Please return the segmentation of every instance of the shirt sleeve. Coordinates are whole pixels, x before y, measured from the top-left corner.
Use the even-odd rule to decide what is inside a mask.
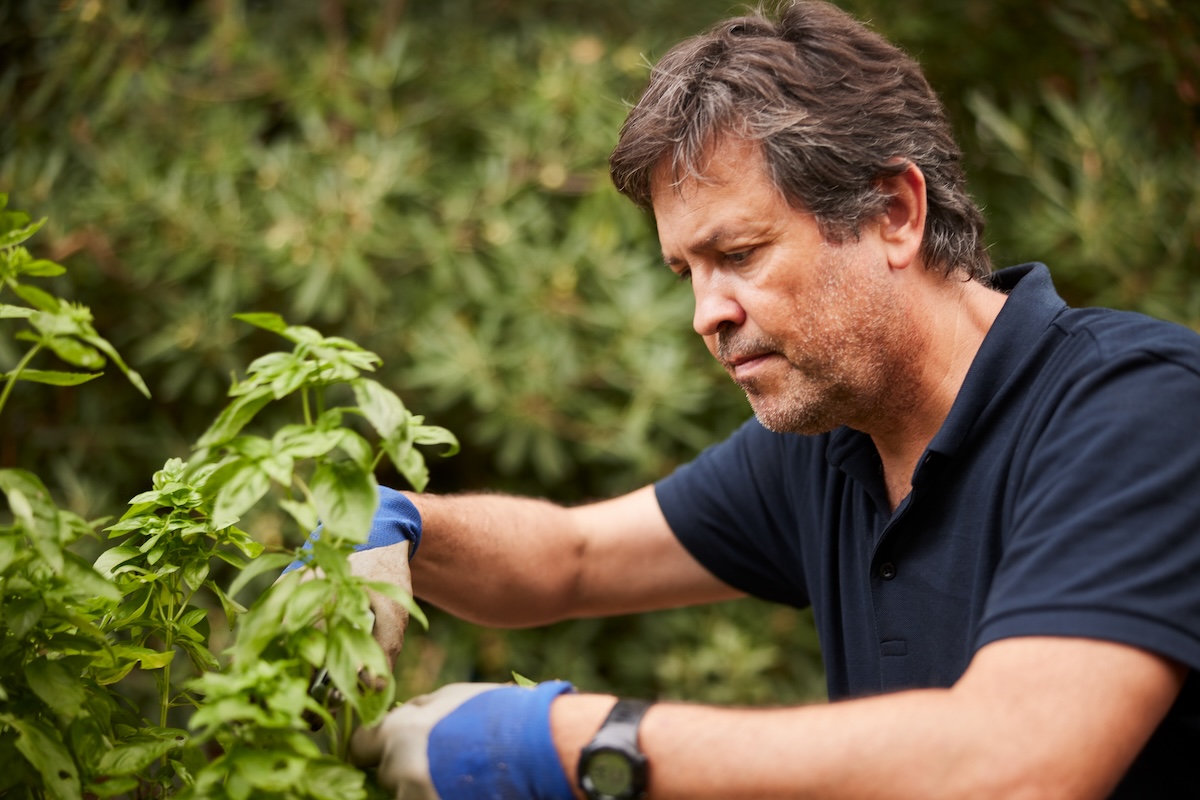
[[[670,527],[687,550],[714,575],[735,588],[753,596],[798,607],[806,607],[810,601],[804,575],[803,543],[796,511],[798,500],[792,491],[802,482],[789,479],[797,462],[819,457],[823,463],[824,447],[804,437],[776,434],[768,431],[752,418],[723,442],[708,449],[656,485],[656,496]]]
[[[1041,429],[1024,431],[1023,455],[1010,471],[1005,542],[978,632],[977,647],[1005,637],[1036,635],[1079,636],[1120,642],[1165,655],[1200,670],[1200,415],[1200,378],[1193,357],[1175,360],[1151,352],[1097,357],[1100,364],[1070,383],[1061,398],[1053,399],[1054,412],[1044,415]]]

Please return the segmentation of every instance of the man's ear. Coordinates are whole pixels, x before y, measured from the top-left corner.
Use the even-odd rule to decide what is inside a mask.
[[[880,187],[889,198],[887,206],[880,218],[880,236],[891,268],[903,269],[916,262],[924,236],[927,206],[925,178],[919,168],[911,162],[906,162],[906,169],[898,175],[881,179]]]

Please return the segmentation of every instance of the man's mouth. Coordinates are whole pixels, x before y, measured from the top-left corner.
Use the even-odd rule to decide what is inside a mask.
[[[724,366],[734,379],[740,381],[748,378],[761,367],[778,354],[768,351],[740,355],[730,358],[723,359]]]

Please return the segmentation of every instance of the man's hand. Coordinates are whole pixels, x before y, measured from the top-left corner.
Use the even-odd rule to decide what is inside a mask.
[[[555,698],[574,689],[570,683],[555,680],[530,688],[493,684],[451,684],[430,694],[413,699],[391,712],[378,727],[359,729],[353,737],[349,754],[352,762],[361,767],[377,766],[379,783],[399,800],[572,800],[573,793],[560,762],[550,733],[549,708]]]
[[[422,522],[419,512],[409,499],[399,491],[379,486],[379,502],[366,542],[357,546],[349,558],[351,573],[357,576],[398,586],[411,595],[412,590],[409,559],[416,551],[421,538]],[[386,654],[389,666],[393,668],[402,648],[409,617],[407,610],[398,603],[375,592],[370,592],[371,605],[375,616],[373,634]],[[313,541],[321,536],[319,527],[310,536],[303,549],[311,550]],[[289,564],[283,574],[304,566],[304,558]]]

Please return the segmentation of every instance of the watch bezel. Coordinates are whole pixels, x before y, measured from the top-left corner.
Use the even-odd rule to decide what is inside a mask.
[[[588,748],[581,754],[579,768],[579,783],[589,800],[638,800],[644,797],[647,778],[647,758],[641,752],[630,752],[627,748],[606,744]],[[596,788],[589,770],[596,757],[603,754],[612,754],[621,757],[628,764],[630,771],[630,783],[627,791],[615,795],[603,793]]]
[[[593,737],[581,751],[576,768],[577,785],[589,800],[639,800],[645,797],[649,776],[648,759],[639,747],[639,729],[642,718],[653,702],[627,698],[619,698],[610,711]],[[629,769],[630,785],[628,790],[616,795],[607,794],[598,790],[590,773],[597,756],[610,754],[624,760]]]

